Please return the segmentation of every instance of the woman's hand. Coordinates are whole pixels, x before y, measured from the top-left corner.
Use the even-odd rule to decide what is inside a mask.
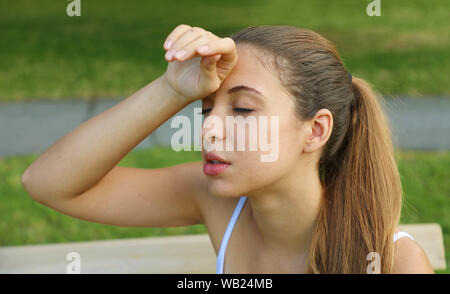
[[[198,27],[192,27],[188,25],[182,24],[174,29],[168,36],[164,45],[164,49],[167,50],[165,57],[169,64],[164,76],[165,81],[175,92],[189,102],[205,97],[218,89],[223,81],[230,73],[237,61],[237,55],[234,40],[228,37],[221,38],[208,31]],[[205,45],[209,48],[205,51],[199,51],[198,48]],[[184,55],[180,57],[175,54],[184,51]]]

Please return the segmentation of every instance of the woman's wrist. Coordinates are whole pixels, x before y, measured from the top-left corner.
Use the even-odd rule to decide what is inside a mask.
[[[173,88],[173,86],[168,82],[166,74],[161,75],[157,80],[160,88],[161,94],[175,101],[175,103],[180,103],[184,106],[183,107],[192,102],[186,97],[185,97]]]

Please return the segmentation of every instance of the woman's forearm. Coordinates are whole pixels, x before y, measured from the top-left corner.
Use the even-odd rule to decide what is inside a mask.
[[[185,100],[178,96],[167,83],[163,75],[127,98],[110,108],[86,121],[65,135],[51,146],[34,162],[29,166],[22,176],[22,182],[28,192],[32,197],[42,199],[48,197],[72,197],[80,194],[94,185],[100,180],[129,152],[162,124],[181,109],[188,104]]]

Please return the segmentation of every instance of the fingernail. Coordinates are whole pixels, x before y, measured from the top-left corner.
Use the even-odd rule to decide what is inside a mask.
[[[168,51],[168,53],[167,51],[165,55],[166,59],[171,59],[175,52],[176,51],[172,49]]]
[[[207,45],[203,45],[197,48],[197,50],[198,52],[203,53],[201,52],[206,52],[208,50],[208,46]]]
[[[166,41],[164,45],[164,48],[167,49],[169,49],[173,42],[173,41],[169,39],[167,40]]]
[[[186,52],[185,50],[180,50],[182,51],[178,51],[175,55],[176,58],[179,59],[183,56],[184,56]]]

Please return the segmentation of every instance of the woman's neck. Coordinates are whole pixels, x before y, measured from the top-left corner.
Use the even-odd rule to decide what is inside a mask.
[[[311,240],[314,230],[323,194],[323,189],[317,172],[311,167],[304,167],[293,172],[270,187],[266,187],[260,191],[254,191],[247,194],[250,212],[250,220],[255,226],[258,233],[263,241],[263,247],[269,250],[279,251],[289,255],[302,254],[308,251]]]

